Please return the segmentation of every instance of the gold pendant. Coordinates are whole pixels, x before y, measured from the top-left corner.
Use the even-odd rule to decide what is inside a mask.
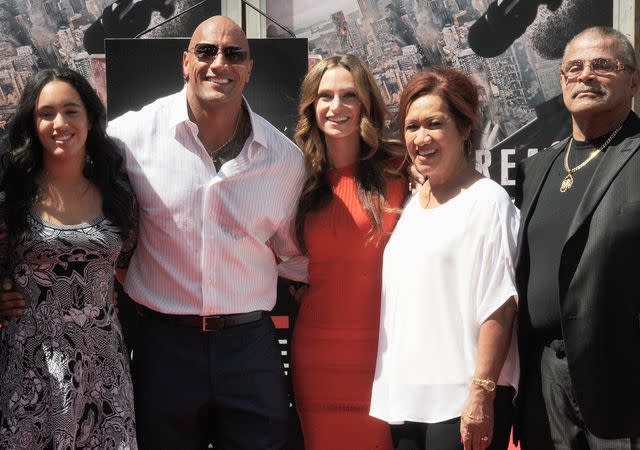
[[[566,177],[563,180],[561,184],[560,191],[564,193],[565,192],[571,188],[573,184],[573,177],[571,173],[568,173]]]

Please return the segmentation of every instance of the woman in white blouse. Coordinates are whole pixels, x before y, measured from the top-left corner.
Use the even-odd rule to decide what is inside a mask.
[[[419,439],[427,450],[468,449],[507,449],[512,419],[512,402],[519,374],[516,341],[512,334],[517,297],[513,270],[519,214],[503,188],[475,170],[471,157],[473,127],[477,123],[478,95],[476,87],[466,75],[450,68],[420,72],[408,84],[402,94],[399,110],[399,123],[402,137],[416,169],[428,180],[408,202],[384,253],[381,324],[376,372],[370,414],[392,423],[414,423],[410,428],[420,434]]]

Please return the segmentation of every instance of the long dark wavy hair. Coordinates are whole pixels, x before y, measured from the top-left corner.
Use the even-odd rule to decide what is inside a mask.
[[[296,142],[306,156],[307,176],[300,198],[295,223],[295,233],[300,249],[307,254],[307,249],[304,237],[304,226],[307,215],[326,206],[333,196],[333,190],[326,173],[330,166],[327,154],[325,138],[316,121],[315,108],[319,86],[322,78],[327,70],[335,68],[343,68],[349,71],[353,77],[357,96],[362,104],[360,122],[360,157],[355,176],[358,199],[371,219],[370,240],[379,240],[383,233],[382,214],[386,209],[386,187],[385,174],[390,156],[399,155],[399,150],[393,142],[382,138],[385,121],[389,116],[377,84],[364,62],[355,55],[347,54],[328,57],[316,64],[308,73],[302,83],[301,89],[297,128],[294,137]]]
[[[93,162],[85,166],[84,174],[87,179],[96,185],[101,193],[103,213],[114,225],[118,226],[122,237],[126,237],[135,225],[135,207],[133,194],[127,178],[123,171],[123,157],[117,145],[106,133],[106,110],[97,94],[84,77],[75,71],[64,68],[42,70],[28,79],[9,128],[9,148],[0,156],[0,161],[3,171],[0,183],[0,190],[4,192],[9,232],[12,237],[17,236],[28,229],[27,217],[36,200],[38,189],[36,178],[43,168],[43,149],[36,130],[35,113],[37,100],[42,89],[49,82],[56,80],[68,83],[78,92],[86,109],[90,126],[86,143],[87,159]]]

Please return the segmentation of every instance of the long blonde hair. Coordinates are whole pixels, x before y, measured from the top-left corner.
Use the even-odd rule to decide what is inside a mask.
[[[385,168],[384,160],[388,158],[389,142],[383,138],[383,128],[389,115],[375,80],[363,61],[355,55],[347,54],[327,57],[315,65],[308,73],[302,83],[297,126],[294,139],[305,155],[308,175],[303,188],[299,202],[295,225],[296,238],[302,251],[307,252],[304,236],[304,223],[308,213],[321,209],[329,202],[333,195],[333,191],[327,176],[329,165],[324,136],[316,123],[315,104],[321,79],[327,70],[338,67],[343,68],[350,72],[354,80],[356,94],[362,105],[360,121],[360,159],[355,176],[358,198],[371,220],[370,239],[380,238],[383,232],[382,223],[382,213],[385,209],[386,183],[384,176]]]

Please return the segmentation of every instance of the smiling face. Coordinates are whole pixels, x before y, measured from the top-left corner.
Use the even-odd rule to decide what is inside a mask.
[[[466,167],[468,162],[464,152],[464,143],[469,135],[469,131],[461,133],[445,101],[441,96],[434,94],[428,94],[417,98],[408,107],[404,125],[404,137],[409,155],[417,168],[422,175],[429,178],[432,184],[436,183],[441,184],[445,183],[457,174],[460,169]]]
[[[239,49],[249,52],[247,40],[241,28],[227,17],[218,16],[207,20],[198,26],[195,30],[189,45],[189,50],[183,53],[183,74],[188,84],[188,98],[190,107],[207,110],[222,104],[240,105],[244,87],[249,80],[253,62],[248,56],[243,62],[238,62],[225,56],[222,49]],[[216,46],[219,50],[215,57],[210,57],[194,51],[198,45],[207,44]]]
[[[587,66],[577,77],[560,76],[564,102],[567,108],[574,117],[590,117],[594,115],[605,117],[625,117],[630,110],[633,96],[636,91],[638,80],[637,70],[622,70],[597,75]],[[563,67],[570,61],[579,60],[593,60],[599,58],[607,58],[611,60],[620,60],[624,63],[623,53],[612,38],[592,34],[588,34],[577,39],[567,48],[563,61]]]
[[[361,102],[358,97],[353,77],[349,71],[342,67],[335,67],[327,70],[323,75],[318,88],[317,99],[315,103],[315,115],[318,126],[323,133],[327,141],[349,138],[359,142]]]
[[[51,157],[58,158],[84,158],[86,151],[86,141],[90,126],[86,109],[80,95],[72,85],[64,81],[58,80],[53,80],[44,85],[37,99],[34,112],[34,119],[39,140],[44,150],[44,161]]]

